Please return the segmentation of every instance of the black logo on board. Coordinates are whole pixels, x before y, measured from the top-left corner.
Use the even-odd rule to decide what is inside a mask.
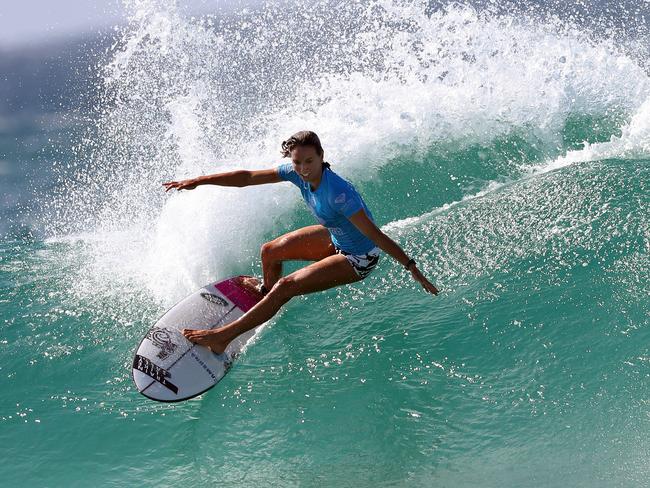
[[[178,346],[172,340],[169,331],[162,328],[154,327],[149,330],[146,336],[152,343],[160,349],[157,357],[164,361],[168,356],[174,352]]]
[[[204,292],[200,294],[203,298],[213,303],[217,304],[221,306],[226,307],[228,306],[228,302],[220,296],[212,294],[205,292]]]
[[[175,394],[178,394],[178,387],[169,381],[171,374],[170,372],[154,364],[147,358],[136,354],[133,363],[133,368],[145,374],[164,386]]]

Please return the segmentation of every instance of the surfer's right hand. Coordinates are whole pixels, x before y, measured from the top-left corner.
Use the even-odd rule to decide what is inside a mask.
[[[187,179],[189,180],[175,181],[163,183],[166,189],[165,190],[167,193],[171,189],[175,189],[179,191],[182,190],[190,190],[195,189],[198,185],[198,181],[195,179]]]
[[[426,291],[434,295],[438,295],[439,291],[419,270],[416,265],[413,265],[410,270],[414,279],[419,282]]]

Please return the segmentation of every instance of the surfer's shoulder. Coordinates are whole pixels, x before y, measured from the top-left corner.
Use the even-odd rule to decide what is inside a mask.
[[[351,182],[339,175],[330,168],[329,167],[327,173],[328,181],[328,185],[330,189],[330,193],[336,193],[338,194],[342,192],[358,193]]]

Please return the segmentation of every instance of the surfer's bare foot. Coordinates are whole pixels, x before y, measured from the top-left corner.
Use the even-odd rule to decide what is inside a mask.
[[[219,330],[211,330],[183,329],[182,332],[185,337],[191,342],[208,347],[215,353],[223,353],[231,340],[224,341],[220,336]]]
[[[260,293],[261,282],[258,278],[251,276],[241,276],[238,281],[242,284],[241,285],[250,290],[258,294]]]

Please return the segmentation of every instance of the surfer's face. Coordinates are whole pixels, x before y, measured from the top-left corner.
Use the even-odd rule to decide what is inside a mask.
[[[319,182],[321,177],[322,171],[323,156],[318,154],[316,150],[313,146],[296,146],[291,152],[291,157],[294,169],[303,180],[310,183]]]

